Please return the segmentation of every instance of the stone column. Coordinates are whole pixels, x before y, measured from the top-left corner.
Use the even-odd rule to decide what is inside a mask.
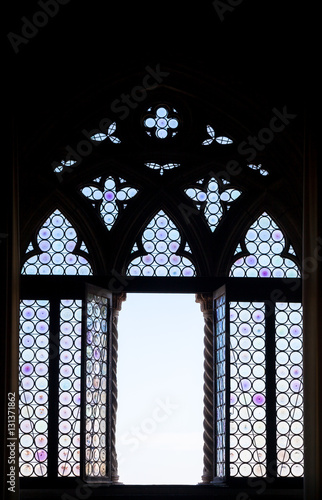
[[[202,483],[209,483],[213,481],[214,477],[214,395],[214,360],[213,309],[213,294],[196,294],[196,302],[200,304],[201,311],[204,317],[204,404],[204,445],[203,449],[204,453],[204,465],[202,479]]]
[[[112,462],[111,467],[111,479],[113,483],[117,483],[119,478],[118,473],[118,465],[116,447],[116,429],[117,407],[118,406],[117,399],[117,370],[118,348],[118,321],[119,313],[122,307],[122,302],[126,300],[126,293],[113,293],[112,306],[112,378],[111,382],[112,386],[111,395],[112,399],[111,430],[111,458]]]

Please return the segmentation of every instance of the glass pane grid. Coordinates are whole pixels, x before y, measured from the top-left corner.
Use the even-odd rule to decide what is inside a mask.
[[[138,190],[132,187],[125,187],[123,182],[120,187],[120,189],[117,189],[115,179],[112,177],[107,177],[104,183],[104,187],[102,189],[98,186],[92,185],[85,186],[82,190],[82,194],[90,200],[99,204],[100,215],[103,221],[108,230],[112,228],[119,214],[119,205],[124,202],[126,202],[132,198],[137,194]]]
[[[230,302],[230,348],[231,352],[230,365],[230,476],[235,477],[266,476],[266,398],[265,375],[265,303]]]
[[[65,216],[59,210],[55,210],[40,229],[37,236],[37,243],[41,252],[27,259],[22,268],[22,274],[33,275],[87,275],[92,274],[92,270],[88,260],[74,251],[78,241],[77,233]],[[83,242],[81,248],[84,252],[88,252]],[[29,245],[28,251],[31,249]]]
[[[179,231],[169,217],[161,210],[151,221],[143,232],[142,244],[147,254],[143,256],[133,259],[128,268],[128,274],[132,276],[183,276],[187,277],[195,275],[195,268],[191,261],[186,257],[177,255],[176,253],[180,246],[181,238]]]
[[[96,294],[88,294],[87,303],[86,368],[86,425],[85,466],[86,477],[105,477],[107,473],[106,464],[107,429],[106,421],[107,415],[107,407],[108,403],[107,398],[108,341],[107,337],[108,327],[108,298]]]
[[[19,390],[19,416],[20,476],[24,477],[35,476],[47,476],[48,434],[48,379],[49,357],[49,301],[43,300],[22,300],[20,306],[19,370],[20,385]]]
[[[250,255],[237,259],[231,268],[230,275],[236,277],[261,277],[265,278],[272,277],[279,278],[288,277],[286,278],[300,277],[299,269],[289,254],[290,258],[282,257],[281,254],[285,252],[285,239],[283,233],[267,213],[263,213],[247,231],[245,241],[246,248]],[[290,247],[289,252],[293,251]]]
[[[225,315],[226,311],[225,294],[216,299],[216,382],[216,473],[218,477],[224,477],[226,474],[225,452],[226,448],[225,444],[226,434],[226,397],[225,399],[226,389],[226,326]]]
[[[164,139],[168,137],[172,137],[176,135],[179,124],[178,118],[175,110],[171,110],[165,107],[161,106],[156,108],[155,114],[150,113],[145,117],[144,122],[144,126],[146,127],[148,135],[151,135],[151,131],[153,130],[156,137],[160,139]]]
[[[277,416],[276,420],[277,428],[277,472],[280,477],[303,477],[304,469],[303,411],[303,360],[302,307],[300,303],[276,303],[276,380],[277,402]]]
[[[59,409],[58,432],[58,476],[80,476],[80,435],[81,369],[81,331],[82,309],[82,301],[78,300],[62,300],[60,306],[60,331],[59,354]]]
[[[197,204],[204,204],[204,215],[211,231],[214,232],[223,217],[225,212],[230,208],[230,204],[236,200],[240,195],[241,191],[234,189],[227,189],[222,193],[220,195],[218,181],[214,177],[209,180],[207,185],[203,190],[195,187],[191,187],[185,190],[186,195],[190,198]]]

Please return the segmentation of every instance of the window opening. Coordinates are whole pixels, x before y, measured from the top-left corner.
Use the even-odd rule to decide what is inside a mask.
[[[203,333],[204,323],[199,304],[195,303],[195,296],[190,294],[127,294],[127,299],[124,303],[119,318],[118,393],[117,442],[120,482],[128,484],[196,484],[201,482],[203,455]]]

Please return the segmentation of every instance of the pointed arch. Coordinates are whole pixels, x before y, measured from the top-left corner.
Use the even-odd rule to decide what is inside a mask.
[[[22,267],[22,274],[31,275],[73,275],[77,274],[82,275],[88,275],[93,274],[86,245],[80,239],[75,229],[66,217],[62,213],[59,209],[55,209],[43,224],[39,230],[34,241],[29,244],[26,255],[26,259]]]
[[[234,257],[234,262],[230,271],[230,276],[237,277],[264,277],[289,278],[300,277],[300,271],[294,260],[295,253],[291,245],[286,245],[284,234],[274,220],[264,211],[249,228],[243,241],[237,246]]]
[[[193,276],[196,274],[194,265],[190,259],[191,253],[189,246],[186,244],[182,250],[182,239],[179,231],[174,223],[164,211],[160,210],[150,221],[143,232],[141,245],[146,253],[143,256],[136,243],[132,250],[134,257],[130,262],[126,273],[131,276]]]

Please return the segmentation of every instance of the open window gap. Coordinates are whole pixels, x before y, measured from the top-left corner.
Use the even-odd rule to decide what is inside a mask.
[[[200,307],[195,301],[195,294],[127,294],[127,300],[123,303],[119,318],[118,376],[118,402],[116,443],[120,481],[124,484],[198,484],[201,480],[203,465],[203,331],[204,323]]]

